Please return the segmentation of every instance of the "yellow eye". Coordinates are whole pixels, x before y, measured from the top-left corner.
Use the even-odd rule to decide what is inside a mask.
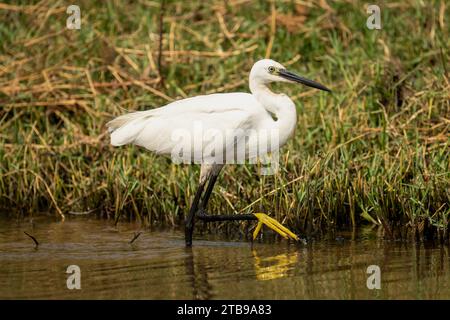
[[[275,70],[276,69],[272,66],[269,66],[268,69],[269,73],[273,73]]]

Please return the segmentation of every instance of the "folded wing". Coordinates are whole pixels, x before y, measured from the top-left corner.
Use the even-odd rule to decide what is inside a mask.
[[[185,160],[190,157],[192,161],[198,162],[205,158],[221,157],[220,153],[232,147],[243,136],[245,131],[256,126],[261,114],[261,107],[252,95],[244,93],[231,93],[227,94],[217,94],[202,96],[180,100],[159,108],[146,111],[136,112],[123,115],[111,121],[106,125],[111,133],[111,143],[116,146],[127,144],[135,144],[160,154],[166,154],[179,155]]]

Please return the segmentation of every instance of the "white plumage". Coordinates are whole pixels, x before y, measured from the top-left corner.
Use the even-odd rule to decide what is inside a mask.
[[[269,67],[275,70],[285,70],[281,64],[269,59],[257,61],[250,72],[250,89],[252,93],[230,93],[203,95],[180,100],[152,110],[135,112],[123,115],[109,122],[107,126],[111,134],[111,145],[118,146],[129,144],[134,144],[160,154],[173,154],[174,150],[180,150],[191,155],[193,162],[200,163],[209,163],[220,162],[220,156],[228,163],[244,158],[255,158],[282,146],[294,131],[296,120],[295,104],[285,94],[276,94],[270,91],[266,85],[273,81],[293,82],[269,71]],[[235,154],[231,151],[238,143],[245,144],[245,155],[240,147]],[[270,133],[275,133],[278,141],[267,142],[262,139],[271,139]]]
[[[109,122],[107,126],[111,134],[111,143],[115,146],[134,144],[160,154],[170,154],[174,161],[201,163],[200,183],[185,222],[185,237],[187,246],[191,246],[195,217],[212,221],[248,219],[259,219],[261,223],[265,223],[285,237],[289,234],[292,239],[299,238],[274,220],[262,214],[256,215],[205,216],[205,209],[219,173],[224,163],[240,163],[262,157],[277,150],[284,145],[294,131],[297,118],[295,105],[289,97],[283,94],[275,94],[266,86],[271,82],[296,82],[327,91],[327,88],[315,82],[296,75],[288,71],[279,63],[269,59],[264,59],[255,63],[250,73],[249,84],[251,93],[231,93],[203,95],[177,101],[156,109],[125,114]],[[209,181],[205,192],[204,189],[207,181]],[[259,232],[260,227],[255,230]]]

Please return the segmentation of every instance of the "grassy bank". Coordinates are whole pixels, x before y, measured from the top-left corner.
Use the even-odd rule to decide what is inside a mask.
[[[66,25],[68,1],[43,1],[0,5],[0,212],[12,215],[31,216],[50,212],[55,215],[98,214],[117,219],[137,219],[150,224],[179,224],[197,185],[198,168],[172,164],[169,159],[157,157],[136,147],[112,148],[104,126],[107,121],[127,110],[140,110],[160,106],[179,98],[214,92],[247,91],[247,76],[254,60],[269,56],[301,74],[333,89],[333,96],[297,86],[274,86],[293,98],[298,108],[298,125],[295,136],[281,151],[281,171],[273,176],[259,176],[253,166],[229,166],[224,171],[210,202],[211,212],[266,212],[302,234],[345,226],[356,226],[365,223],[382,225],[388,237],[404,237],[405,233],[448,238],[450,191],[449,9],[447,1],[380,2],[382,30],[366,29],[367,14],[364,2],[243,1],[239,0],[190,3],[186,1],[167,1],[163,12],[162,53],[159,61],[160,5],[158,1],[110,1],[100,4],[79,0],[82,21],[80,30],[67,30]]]

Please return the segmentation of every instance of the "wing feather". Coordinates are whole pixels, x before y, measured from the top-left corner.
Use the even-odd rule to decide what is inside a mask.
[[[240,136],[238,131],[250,129],[256,124],[257,117],[261,115],[261,106],[251,94],[241,93],[231,93],[227,94],[217,94],[193,97],[177,101],[160,108],[144,111],[125,114],[111,121],[107,125],[111,133],[111,143],[116,146],[132,143],[160,154],[172,154],[174,149],[188,151],[195,155],[204,155],[205,151],[211,149],[212,144],[224,137],[228,138],[232,135]],[[222,149],[228,149],[234,141],[226,138]]]

